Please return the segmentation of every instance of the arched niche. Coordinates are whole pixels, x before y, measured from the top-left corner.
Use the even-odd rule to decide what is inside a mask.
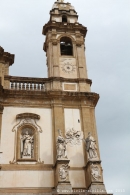
[[[16,116],[17,124],[13,127],[12,132],[16,133],[14,135],[15,139],[14,144],[14,156],[12,161],[10,161],[10,164],[18,164],[18,162],[36,162],[36,164],[39,164],[44,163],[40,158],[40,133],[42,133],[42,129],[41,128],[37,123],[37,122],[40,118],[40,116],[36,114],[32,113],[21,113]]]
[[[39,141],[38,137],[38,133],[37,129],[34,125],[27,123],[25,124],[24,124],[18,128],[17,133],[17,150],[16,155],[17,161],[38,161],[38,141]]]

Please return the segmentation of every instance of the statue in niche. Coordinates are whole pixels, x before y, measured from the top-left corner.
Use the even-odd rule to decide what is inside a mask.
[[[88,136],[85,140],[86,145],[86,149],[88,153],[88,158],[89,160],[98,159],[97,151],[96,140],[92,137],[90,132],[89,131]]]
[[[29,129],[30,128],[27,128],[23,129],[21,136],[21,158],[29,158],[29,159],[33,158],[34,154],[34,139],[33,130]]]
[[[60,167],[59,171],[59,174],[62,181],[66,181],[67,180],[68,172],[68,168],[69,168],[68,164],[64,164]]]
[[[97,166],[92,164],[91,175],[93,176],[94,180],[98,181],[98,179],[99,181],[101,177],[99,167]]]
[[[56,143],[57,149],[57,159],[66,158],[67,158],[66,143],[66,141],[62,135],[61,130],[58,130],[59,136],[58,135]]]

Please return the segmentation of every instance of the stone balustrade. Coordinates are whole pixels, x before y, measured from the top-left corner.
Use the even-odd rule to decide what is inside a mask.
[[[45,81],[42,81],[45,79],[39,78],[19,77],[7,76],[6,75],[5,80],[9,82],[8,88],[12,90],[23,90],[38,91],[44,91],[45,89]]]

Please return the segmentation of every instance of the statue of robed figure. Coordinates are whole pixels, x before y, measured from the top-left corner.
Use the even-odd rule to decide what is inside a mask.
[[[57,151],[57,159],[66,158],[67,158],[66,143],[66,141],[62,135],[61,130],[58,130],[59,135],[58,135],[56,143]]]
[[[89,131],[88,136],[85,140],[86,145],[86,149],[88,153],[88,158],[89,160],[93,160],[98,158],[97,151],[96,140],[92,137],[90,132]]]
[[[32,158],[33,156],[33,145],[34,139],[33,135],[30,135],[28,131],[28,130],[22,135],[21,140],[21,157],[24,158]]]

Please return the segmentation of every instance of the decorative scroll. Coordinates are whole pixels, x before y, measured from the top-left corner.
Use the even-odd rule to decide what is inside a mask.
[[[82,131],[79,131],[73,129],[73,128],[68,130],[67,130],[65,135],[66,137],[66,143],[70,143],[70,145],[73,145],[71,146],[76,145],[80,145],[82,141],[83,137],[83,135]]]

